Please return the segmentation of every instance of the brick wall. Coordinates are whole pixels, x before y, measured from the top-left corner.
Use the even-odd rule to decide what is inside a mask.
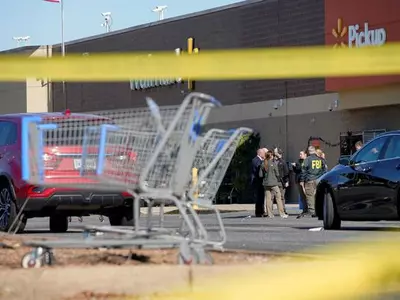
[[[68,43],[66,49],[67,53],[136,51],[173,50],[178,47],[186,49],[186,41],[188,37],[195,37],[195,46],[205,50],[209,49],[287,46],[324,44],[324,0],[253,0],[244,5],[231,6],[230,8],[182,18],[166,20],[160,24],[152,24],[121,32],[117,32],[88,40]],[[178,103],[182,98],[182,90],[186,87],[176,85],[139,91],[130,91],[129,82],[119,83],[67,83],[67,96],[69,108],[76,111],[119,108],[143,106],[144,95],[150,96],[165,105]],[[225,105],[269,100],[287,97],[297,97],[324,93],[324,79],[308,79],[306,80],[272,80],[248,81],[197,82],[195,88],[199,91],[209,93],[220,99]],[[53,87],[53,96],[55,100],[55,111],[64,109],[61,85],[56,83]],[[54,52],[60,51],[56,48]]]

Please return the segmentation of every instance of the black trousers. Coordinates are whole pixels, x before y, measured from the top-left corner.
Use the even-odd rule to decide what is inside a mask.
[[[264,189],[261,183],[253,183],[252,189],[253,193],[253,197],[255,205],[255,215],[258,216],[262,216],[264,213],[265,215],[265,197],[264,193],[265,193]]]

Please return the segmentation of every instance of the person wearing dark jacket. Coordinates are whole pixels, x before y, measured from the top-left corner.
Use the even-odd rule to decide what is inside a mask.
[[[282,149],[278,148],[275,148],[274,151],[275,161],[277,165],[279,173],[279,184],[278,186],[280,190],[281,199],[284,209],[284,210],[286,214],[285,203],[285,199],[286,189],[288,188],[289,184],[289,170],[288,166],[286,162],[283,158],[283,153]]]
[[[326,167],[324,163],[324,160],[316,155],[316,151],[314,146],[309,146],[308,148],[309,156],[304,160],[302,168],[300,175],[300,184],[305,194],[307,202],[308,210],[308,214],[302,214],[302,216],[308,215],[309,216],[315,217],[315,198],[317,183],[317,179],[321,176],[326,172]]]
[[[293,170],[295,174],[295,179],[300,197],[301,205],[302,203],[303,210],[299,217],[300,217],[307,213],[308,211],[307,205],[306,198],[304,191],[300,184],[300,177],[302,168],[304,161],[307,157],[307,155],[306,151],[300,151],[299,155],[299,159],[297,163],[292,163]]]
[[[262,180],[259,176],[260,167],[265,157],[265,153],[264,149],[257,149],[257,156],[253,158],[252,162],[251,181],[251,187],[253,196],[253,200],[255,204],[255,213],[256,217],[263,217],[265,213],[264,208],[264,189],[262,185]]]
[[[275,195],[279,213],[282,218],[287,218],[288,216],[284,211],[283,203],[281,201],[281,197],[279,187],[279,171],[277,163],[274,160],[272,151],[268,151],[265,159],[261,166],[259,174],[262,179],[262,184],[265,190],[265,198],[267,215],[270,219],[274,217],[273,210],[273,195]]]

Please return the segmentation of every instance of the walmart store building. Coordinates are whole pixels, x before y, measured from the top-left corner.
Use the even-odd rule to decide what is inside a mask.
[[[380,46],[388,42],[400,40],[400,1],[396,0],[324,0],[250,0],[231,5],[180,17],[169,19],[70,42],[66,46],[66,52],[87,55],[98,52],[146,51],[150,54],[158,50],[176,51],[177,47],[187,51],[187,38],[194,38],[194,49],[199,49],[199,54],[209,49],[228,49],[237,48],[330,45],[340,47]],[[243,125],[252,127],[261,133],[262,143],[267,146],[280,145],[287,153],[289,160],[296,160],[299,150],[307,145],[310,136],[319,137],[333,145],[329,146],[320,141],[320,146],[325,150],[329,165],[334,165],[340,154],[347,151],[345,143],[337,144],[349,130],[356,139],[369,139],[378,131],[400,128],[400,81],[398,76],[381,77],[267,80],[207,82],[195,82],[195,90],[214,95],[223,102],[224,107],[211,115],[209,122],[216,126],[225,128]],[[60,111],[67,107],[74,111],[102,110],[143,106],[145,96],[149,96],[166,105],[180,103],[188,84],[180,79],[141,81],[135,80],[116,83],[66,83],[66,99],[64,99],[60,83],[51,83],[44,79],[33,78],[18,84],[2,83],[0,87],[1,98],[9,104],[2,107],[2,113],[13,112],[53,110]],[[51,47],[28,47],[10,50],[31,55],[51,56],[60,52],[60,45]]]

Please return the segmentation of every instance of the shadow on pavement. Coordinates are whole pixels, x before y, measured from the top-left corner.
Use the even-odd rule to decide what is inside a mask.
[[[342,227],[341,229],[337,230],[324,230],[327,231],[332,232],[351,231],[360,231],[379,232],[400,232],[400,228],[396,227],[376,227],[368,226],[360,227],[355,226],[351,227]],[[317,227],[319,226],[295,226],[291,228],[305,230],[309,230]],[[322,225],[318,227],[322,227]]]
[[[41,235],[58,235],[71,234],[78,233],[82,233],[82,230],[76,229],[71,229],[64,233],[55,233],[48,230],[26,230],[21,234],[24,235],[38,234]]]

